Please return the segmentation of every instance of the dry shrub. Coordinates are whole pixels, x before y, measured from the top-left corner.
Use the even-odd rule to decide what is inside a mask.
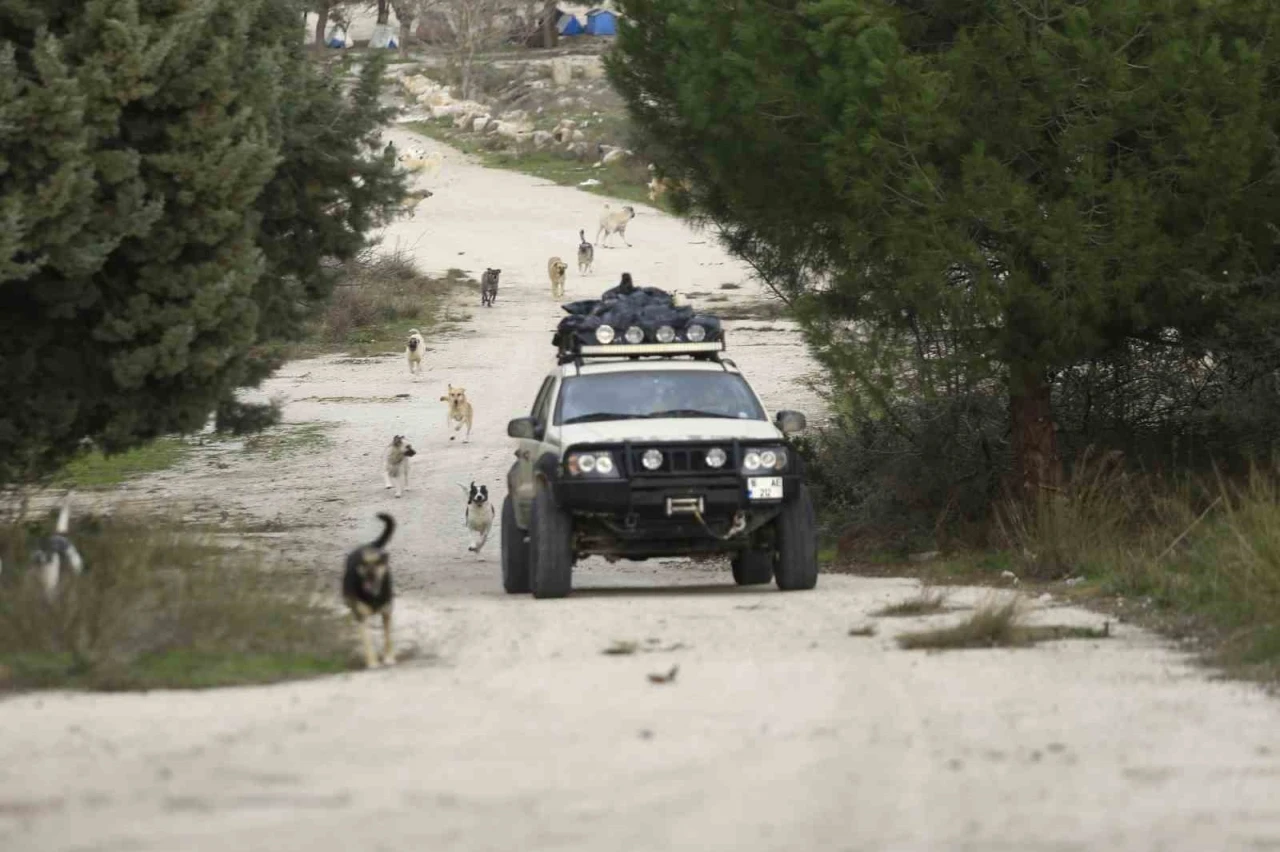
[[[392,332],[387,327],[396,326],[393,332],[397,337],[407,333],[409,326],[418,323],[425,326],[433,316],[435,308],[449,287],[448,283],[421,275],[406,252],[398,250],[387,254],[365,253],[345,266],[345,276],[336,286],[330,300],[316,321],[312,336],[330,344],[353,342],[356,337],[374,339]]]
[[[245,546],[227,546],[209,533],[187,530],[173,523],[133,517],[74,518],[72,535],[88,569],[77,578],[65,565],[57,595],[47,600],[35,573],[23,570],[33,529],[15,524],[0,528],[0,549],[6,560],[0,580],[0,660],[13,670],[20,685],[71,684],[112,688],[158,685],[212,685],[219,682],[251,682],[345,668],[349,654],[343,624],[333,608],[323,606],[323,590],[294,573],[273,569],[265,555]]]
[[[997,506],[995,516],[997,527],[1005,543],[1022,562],[1023,572],[1030,577],[1049,580],[1059,579],[1089,569],[1091,561],[1115,557],[1105,549],[1128,537],[1145,506],[1149,506],[1149,484],[1137,481],[1125,468],[1122,453],[1097,453],[1091,449],[1085,451],[1061,489],[1043,492],[1032,502],[1009,500]]]

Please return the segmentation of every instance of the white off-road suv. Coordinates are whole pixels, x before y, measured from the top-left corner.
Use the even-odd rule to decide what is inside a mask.
[[[731,555],[734,580],[743,585],[774,581],[781,590],[813,589],[817,578],[817,548],[813,505],[804,483],[803,463],[786,438],[806,427],[804,414],[780,410],[772,420],[759,398],[730,359],[723,357],[724,341],[717,324],[713,341],[702,331],[628,328],[626,337],[589,329],[602,344],[582,345],[581,335],[561,345],[559,362],[539,387],[529,415],[509,421],[508,434],[518,442],[502,512],[501,550],[504,587],[508,593],[530,593],[539,598],[566,596],[571,590],[573,564],[586,555],[601,555],[611,560],[721,553]]]

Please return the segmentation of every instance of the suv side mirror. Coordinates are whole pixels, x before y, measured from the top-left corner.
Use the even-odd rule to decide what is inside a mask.
[[[781,410],[776,413],[775,420],[776,425],[783,433],[788,435],[804,431],[807,427],[807,421],[805,415],[799,411],[787,410]]]
[[[507,432],[508,436],[517,439],[535,440],[539,438],[540,424],[537,418],[527,416],[509,420]]]

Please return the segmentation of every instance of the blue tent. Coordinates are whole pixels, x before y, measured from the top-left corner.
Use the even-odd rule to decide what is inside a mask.
[[[560,36],[573,36],[582,35],[585,31],[581,23],[575,15],[569,14],[564,14],[557,23],[557,29]]]
[[[616,28],[617,14],[611,10],[603,9],[593,9],[587,12],[587,23],[585,29],[586,33],[592,35],[616,35]]]

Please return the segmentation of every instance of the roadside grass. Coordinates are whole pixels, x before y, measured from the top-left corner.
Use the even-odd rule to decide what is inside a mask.
[[[635,160],[610,164],[598,168],[558,151],[532,151],[512,153],[488,148],[486,144],[499,145],[507,141],[492,137],[482,137],[454,128],[450,117],[409,123],[406,127],[477,157],[485,167],[515,171],[606,197],[653,206],[670,212],[670,208],[661,200],[654,202],[648,199],[649,172],[645,165]],[[579,186],[588,179],[599,181],[596,186]]]
[[[944,592],[924,586],[916,596],[897,603],[888,605],[872,613],[875,617],[910,617],[935,614],[946,611],[947,607],[947,600]]]
[[[181,437],[163,437],[137,448],[114,455],[105,455],[99,451],[92,451],[73,460],[59,473],[53,477],[51,484],[55,487],[68,487],[82,489],[99,489],[110,488],[142,475],[170,468],[184,460],[192,449],[190,444]]]
[[[47,534],[52,522],[0,525],[0,546],[7,568],[0,578],[0,689],[65,688],[108,690],[205,687],[270,682],[348,670],[356,662],[344,618],[323,603],[337,593],[294,571],[281,570],[267,554],[242,540],[232,545],[223,536],[160,519],[119,514],[79,519],[73,536],[87,567],[79,578],[66,572],[54,598],[47,601],[35,575],[11,566],[21,565],[33,535]]]
[[[420,274],[405,251],[378,253],[370,251],[348,264],[328,303],[308,324],[304,339],[286,346],[283,355],[288,360],[342,352],[358,357],[401,352],[411,328],[439,330],[466,321],[471,316],[448,303],[457,290],[479,285],[464,276],[449,275],[440,280]]]
[[[1025,624],[1025,605],[1020,598],[1014,596],[1002,601],[989,601],[981,605],[973,614],[956,625],[923,631],[916,631],[900,634],[896,639],[903,649],[928,650],[946,650],[1003,647],[1026,647],[1039,642],[1066,639],[1100,639],[1110,636],[1109,622],[1101,628],[1073,627],[1054,625],[1033,626]]]
[[[281,424],[245,438],[242,450],[247,454],[262,455],[268,460],[274,461],[299,452],[318,450],[330,445],[332,440],[329,434],[336,424],[328,421],[296,424]]]
[[[881,576],[913,576],[927,583],[988,585],[1032,594],[1044,591],[1178,640],[1229,675],[1280,685],[1280,465],[1256,466],[1242,477],[1170,480],[1134,473],[1112,456],[1095,455],[1080,462],[1062,490],[1033,507],[1002,505],[989,549],[957,549],[930,562],[913,563],[894,553],[859,555],[855,563],[841,557],[829,570]],[[999,624],[969,626],[976,635]]]

